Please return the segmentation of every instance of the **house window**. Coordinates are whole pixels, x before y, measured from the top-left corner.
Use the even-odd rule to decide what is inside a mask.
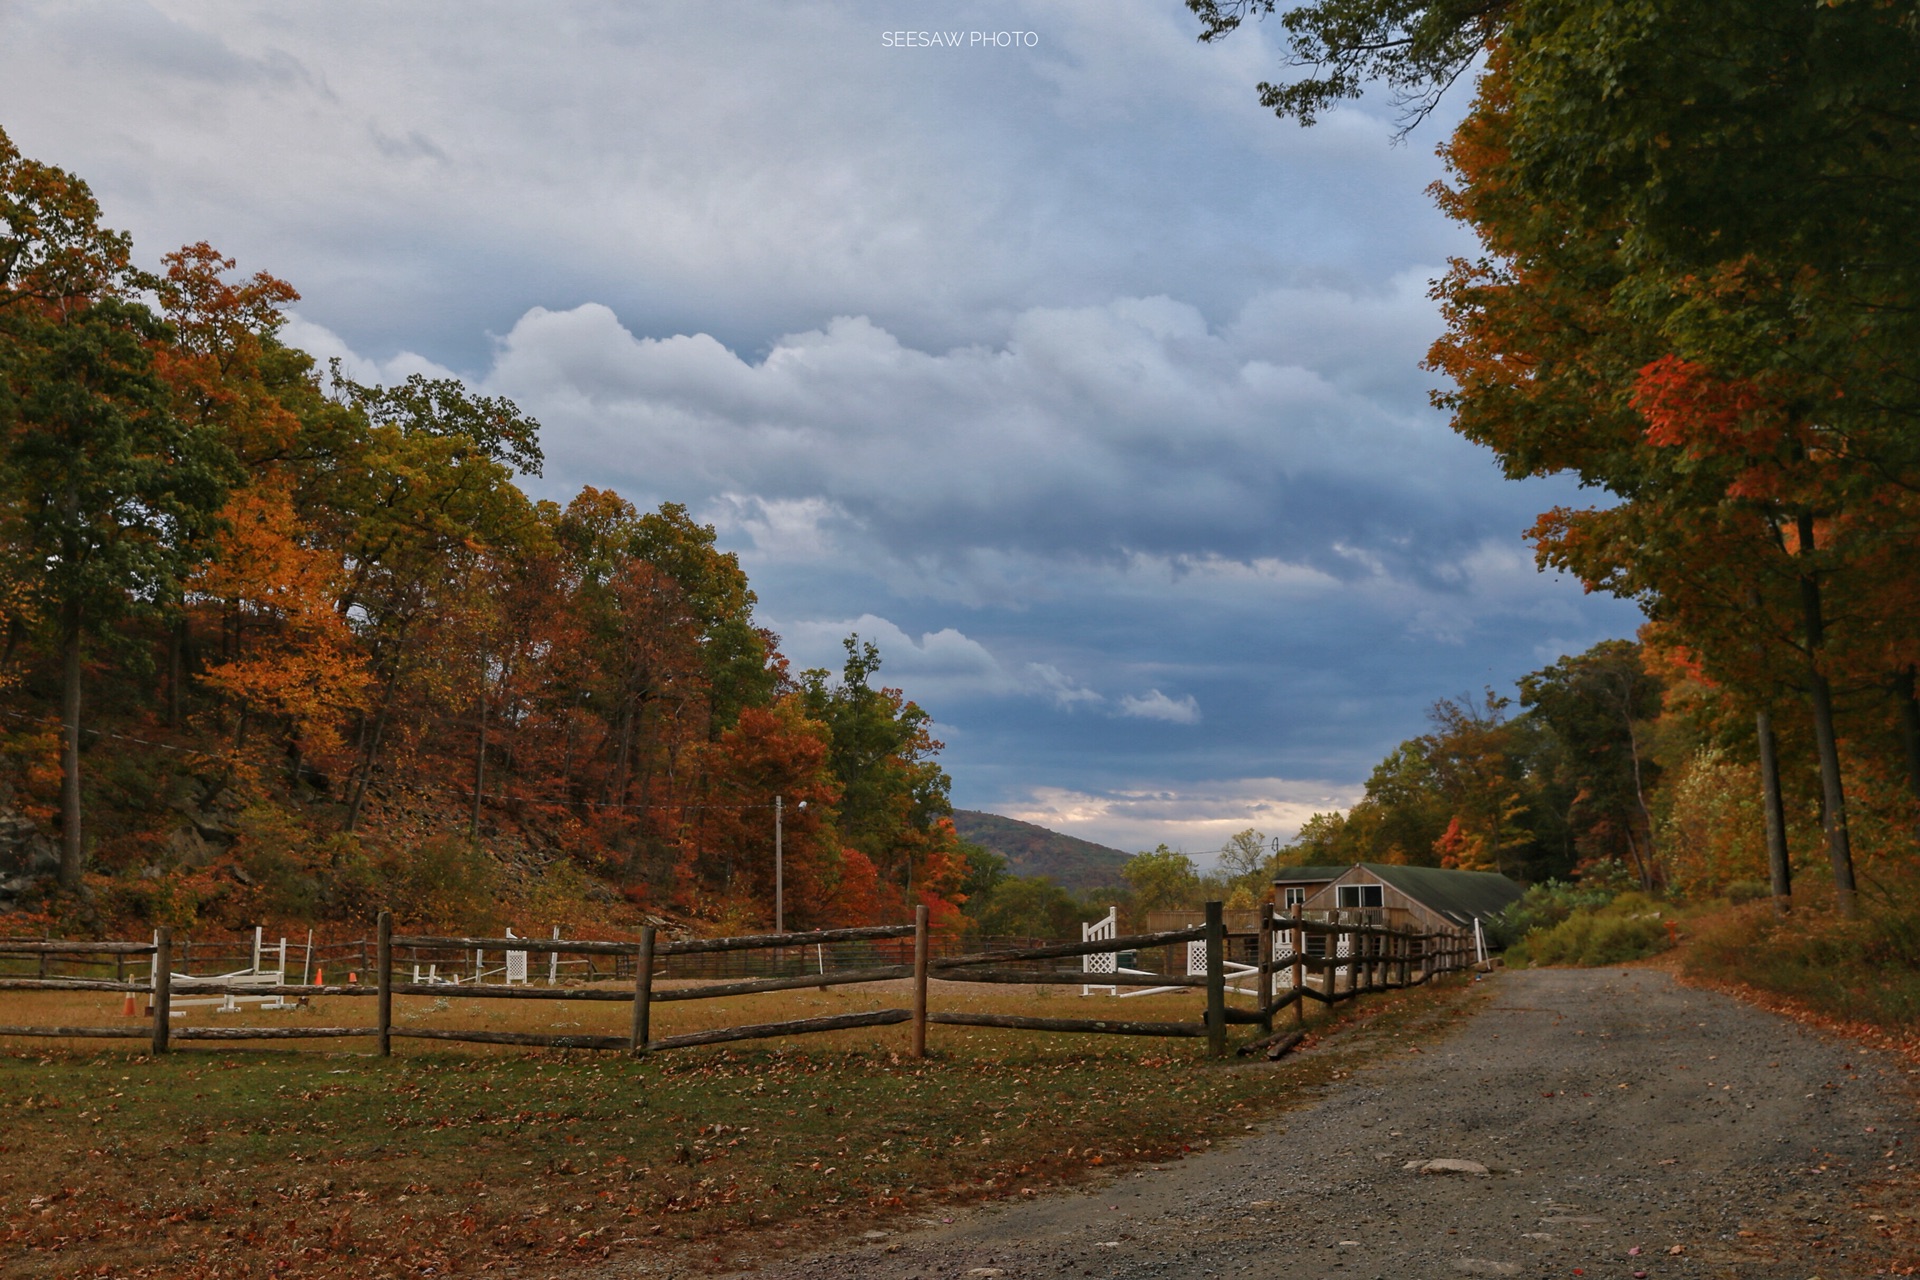
[[[1284,892],[1284,899],[1283,906],[1288,909],[1303,905],[1307,896],[1307,891],[1305,887],[1285,887]]]
[[[1384,906],[1382,885],[1377,884],[1352,884],[1337,886],[1337,906],[1343,909],[1360,908],[1379,908]]]

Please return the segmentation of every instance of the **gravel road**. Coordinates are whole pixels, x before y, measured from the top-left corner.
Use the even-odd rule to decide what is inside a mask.
[[[1502,971],[1475,989],[1472,1016],[1417,1050],[1387,1040],[1366,1068],[1235,1143],[1158,1170],[1125,1173],[1092,1187],[999,1206],[812,1257],[764,1265],[752,1274],[794,1280],[932,1280],[936,1277],[1079,1278],[1153,1280],[1260,1275],[1418,1280],[1446,1276],[1739,1277],[1743,1280],[1825,1280],[1881,1274],[1914,1218],[1915,1077],[1904,1061],[1820,1036],[1724,996],[1681,987],[1659,969]],[[1418,1172],[1415,1161],[1474,1161],[1488,1174]]]

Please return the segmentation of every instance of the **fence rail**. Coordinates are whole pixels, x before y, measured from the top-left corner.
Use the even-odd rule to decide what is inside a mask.
[[[915,924],[661,942],[649,926],[636,941],[454,937],[393,933],[391,914],[382,911],[371,947],[357,943],[373,982],[340,984],[231,981],[175,973],[172,930],[159,929],[152,943],[0,939],[0,956],[112,956],[119,967],[130,957],[148,957],[149,981],[40,976],[0,978],[0,991],[97,991],[147,995],[152,1027],[0,1027],[0,1037],[149,1039],[154,1054],[168,1053],[171,1042],[369,1038],[388,1056],[395,1038],[649,1053],[693,1046],[910,1023],[914,1056],[924,1056],[929,1024],[1053,1032],[1206,1038],[1211,1056],[1224,1056],[1228,1025],[1254,1025],[1273,1040],[1275,1016],[1291,1006],[1302,1023],[1306,999],[1329,1005],[1368,992],[1413,986],[1468,966],[1473,955],[1467,930],[1424,933],[1352,921],[1307,919],[1262,908],[1255,931],[1230,935],[1254,943],[1254,965],[1229,964],[1222,904],[1210,903],[1204,925],[1182,929],[935,956],[925,908],[917,908]],[[1206,1011],[1200,1022],[1045,1017],[928,1009],[929,980],[988,984],[1083,984],[1093,970],[1041,966],[1064,959],[1102,957],[1186,943],[1205,956],[1204,971],[1182,974],[1111,968],[1099,972],[1103,985],[1204,990]],[[910,979],[911,1007],[716,1028],[660,1037],[650,1034],[653,1004],[902,979]],[[574,1000],[626,1003],[632,1007],[629,1034],[565,1034],[394,1026],[393,997],[429,995],[449,999]],[[376,1001],[373,1026],[171,1026],[175,990],[201,995],[367,997]],[[404,980],[399,974],[403,949],[417,973],[422,954],[469,956],[482,974],[485,952],[614,958],[611,976],[631,978],[627,989]],[[825,950],[818,951],[819,970],[661,988],[675,958],[887,943],[902,944],[893,954],[869,953],[862,958],[893,961],[825,969]],[[1230,967],[1234,982],[1256,981],[1252,1009],[1228,1004]]]

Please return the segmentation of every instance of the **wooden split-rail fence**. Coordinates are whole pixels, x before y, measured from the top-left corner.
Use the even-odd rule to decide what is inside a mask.
[[[171,1026],[174,954],[171,930],[162,928],[153,942],[0,940],[0,955],[148,958],[149,982],[68,977],[0,977],[0,990],[101,991],[147,997],[152,1026],[0,1026],[0,1037],[149,1039],[153,1054],[167,1054],[173,1041],[246,1041],[372,1038],[385,1056],[399,1038],[628,1052],[635,1055],[688,1047],[910,1022],[912,1055],[925,1057],[929,1025],[969,1026],[1050,1032],[1205,1038],[1212,1057],[1226,1054],[1228,1025],[1257,1025],[1271,1038],[1276,1017],[1291,1006],[1303,1022],[1305,999],[1330,1004],[1368,992],[1413,986],[1472,964],[1471,936],[1464,931],[1426,933],[1343,920],[1260,913],[1254,1008],[1228,1004],[1227,932],[1220,903],[1208,903],[1204,924],[1190,928],[973,954],[932,956],[926,908],[917,908],[915,924],[662,941],[649,926],[636,942],[559,939],[450,937],[394,934],[390,912],[380,913],[371,983],[332,984],[192,982],[195,995],[370,998],[375,1001],[371,1026]],[[929,1009],[928,980],[1027,985],[1079,985],[1091,975],[1086,969],[1038,969],[1035,964],[1204,942],[1205,973],[1141,978],[1155,987],[1203,988],[1206,1010],[1200,1022],[1041,1017]],[[651,1034],[653,1004],[904,979],[910,979],[911,1007],[718,1028],[660,1037]],[[631,958],[631,989],[411,982],[396,973],[396,949],[472,952],[482,950]],[[626,1036],[394,1026],[395,995],[462,999],[630,1001],[631,1019]],[[910,962],[672,987],[655,987],[661,964],[671,957],[871,941],[911,939]]]

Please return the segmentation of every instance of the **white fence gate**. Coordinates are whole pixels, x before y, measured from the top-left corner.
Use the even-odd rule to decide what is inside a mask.
[[[1082,942],[1113,939],[1117,934],[1117,907],[1110,907],[1106,917],[1082,924]],[[1083,957],[1083,973],[1088,976],[1116,977],[1118,972],[1118,954],[1114,952],[1089,953]],[[1117,984],[1089,984],[1083,986],[1081,995],[1085,996],[1096,990],[1104,990],[1113,995],[1119,995]]]
[[[1274,984],[1276,988],[1291,989],[1293,982],[1293,969],[1290,964],[1294,955],[1294,930],[1281,928],[1271,934],[1271,954],[1268,958],[1276,967],[1274,973]],[[1286,968],[1277,967],[1286,963]]]
[[[510,950],[505,952],[505,982],[510,985],[515,983],[524,984],[528,983],[528,952]],[[507,938],[518,938],[509,926],[506,931]]]

